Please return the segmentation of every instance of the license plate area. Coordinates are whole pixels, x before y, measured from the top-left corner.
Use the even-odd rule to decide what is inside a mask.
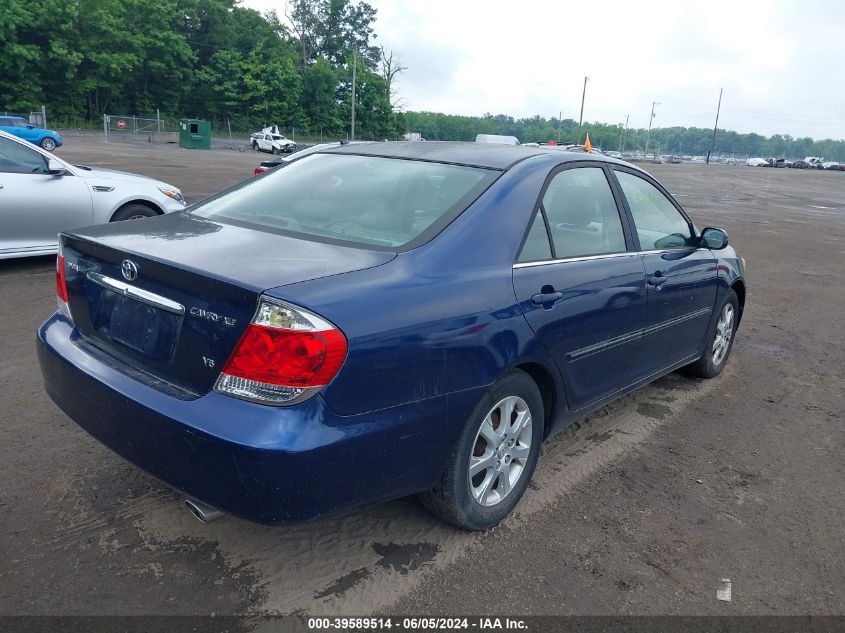
[[[152,359],[163,362],[169,361],[173,355],[182,319],[179,315],[158,308],[115,291],[99,286],[94,286],[88,290],[93,296],[89,296],[89,303],[92,307],[92,323],[98,335],[105,340],[118,344]]]

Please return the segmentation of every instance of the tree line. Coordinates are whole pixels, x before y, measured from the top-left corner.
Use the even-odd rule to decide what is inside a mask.
[[[263,15],[232,0],[1,0],[0,5],[0,111],[27,112],[46,104],[53,126],[97,125],[103,114],[150,115],[158,108],[166,118],[194,117],[211,120],[218,131],[228,123],[240,131],[271,123],[329,137],[344,137],[350,130],[353,66],[356,77],[356,137],[394,140],[406,132],[417,132],[429,140],[473,140],[478,133],[514,135],[523,142],[578,142],[577,121],[536,116],[518,119],[505,115],[463,116],[429,112],[400,112],[396,106],[396,79],[404,69],[396,53],[377,45],[374,8],[363,0],[286,0],[281,18],[275,11]],[[795,158],[813,154],[845,162],[845,141],[717,131],[716,153]],[[649,152],[703,155],[711,148],[712,129],[675,127],[651,130]],[[613,149],[645,150],[647,132],[643,129],[622,129],[620,125],[592,122],[583,126],[593,145]]]
[[[396,55],[375,45],[375,9],[361,0],[291,0],[284,5],[288,11],[284,24],[275,11],[263,15],[232,0],[3,0],[0,4],[0,109],[25,112],[46,104],[51,120],[70,125],[101,120],[103,113],[146,115],[159,110],[168,116],[210,119],[219,128],[229,120],[234,128],[248,128],[271,123],[338,135],[347,132],[351,111],[353,65],[356,73],[356,116],[359,134],[373,138],[395,138],[402,127],[391,106],[391,83],[397,71]]]
[[[406,112],[404,118],[406,128],[419,133],[428,140],[474,140],[477,133],[510,135],[516,136],[522,143],[556,141],[578,143],[578,121],[568,118],[544,118],[540,116],[518,119],[505,115],[464,116],[430,112]],[[845,161],[845,140],[817,140],[807,137],[798,138],[777,134],[768,137],[753,133],[741,134],[734,131],[717,129],[715,153],[724,155],[800,158],[807,156],[822,156],[832,160]],[[689,127],[652,128],[649,139],[649,153],[704,156],[711,150],[714,129]],[[580,143],[589,132],[591,145],[609,150],[645,151],[647,129],[624,129],[625,126],[596,122],[582,124]]]

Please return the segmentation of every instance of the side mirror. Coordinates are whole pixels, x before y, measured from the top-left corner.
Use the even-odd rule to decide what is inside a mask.
[[[700,243],[701,246],[714,250],[720,250],[726,248],[729,242],[729,238],[727,232],[718,228],[708,227],[701,232]]]
[[[51,157],[48,161],[48,174],[56,176],[60,176],[65,174],[67,170],[63,164],[56,160]]]
[[[35,129],[35,126],[31,124],[27,124],[26,127],[28,129]]]

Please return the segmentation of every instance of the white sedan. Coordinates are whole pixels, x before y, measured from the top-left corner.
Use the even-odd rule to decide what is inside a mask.
[[[185,209],[186,203],[179,189],[169,184],[139,175],[78,165],[72,165],[28,142],[0,130],[0,259],[53,254],[57,252],[57,235],[61,230],[108,222],[154,216]]]

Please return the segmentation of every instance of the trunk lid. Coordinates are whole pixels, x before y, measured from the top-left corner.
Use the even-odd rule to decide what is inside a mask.
[[[178,388],[186,398],[208,393],[227,359],[254,314],[260,293],[270,288],[381,265],[396,257],[394,253],[370,251],[305,240],[198,218],[187,213],[176,213],[165,216],[96,226],[64,233],[64,249],[70,310],[77,329],[83,341],[141,373]]]

